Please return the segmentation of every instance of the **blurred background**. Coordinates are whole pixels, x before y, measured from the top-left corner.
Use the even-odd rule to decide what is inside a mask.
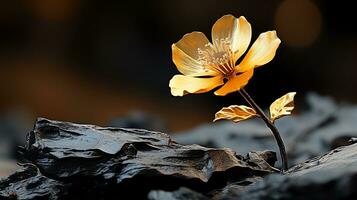
[[[0,8],[0,149],[4,152],[14,147],[4,142],[4,138],[28,132],[33,124],[35,119],[40,116],[53,119],[103,125],[121,125],[123,117],[136,119],[142,117],[142,113],[149,113],[149,117],[160,118],[167,126],[164,131],[174,132],[184,130],[212,121],[215,112],[223,106],[243,103],[243,99],[237,94],[232,94],[226,97],[216,97],[211,93],[199,95],[189,95],[183,98],[171,96],[168,83],[172,76],[178,73],[171,59],[171,44],[178,41],[184,34],[194,31],[203,31],[209,38],[212,25],[217,19],[226,14],[232,14],[237,17],[244,15],[252,25],[253,35],[253,42],[261,32],[276,29],[282,43],[274,60],[265,66],[258,69],[247,87],[248,91],[262,107],[267,107],[274,100],[289,91],[298,91],[297,99],[301,101],[308,90],[331,96],[341,101],[356,102],[355,89],[357,85],[356,72],[357,41],[353,1],[295,0],[237,0],[121,1],[47,0],[2,0]],[[25,139],[23,135],[16,138]]]
[[[40,0],[14,0],[2,1],[0,10],[0,110],[2,115],[15,112],[26,114],[31,120],[38,116],[42,116],[55,119],[100,124],[105,124],[112,119],[133,110],[139,110],[159,115],[166,119],[172,130],[182,130],[211,120],[214,112],[222,106],[242,102],[239,96],[234,94],[226,98],[215,97],[211,94],[191,95],[184,98],[171,97],[168,84],[171,77],[178,72],[171,60],[171,44],[178,41],[184,34],[198,29],[210,37],[210,29],[214,22],[223,15],[230,13],[236,16],[244,15],[253,26],[253,41],[261,32],[276,29],[282,43],[274,60],[257,71],[247,88],[260,104],[267,105],[278,96],[288,91],[298,91],[300,97],[307,91],[311,90],[337,97],[344,100],[357,101],[354,89],[357,85],[355,56],[357,51],[356,25],[354,26],[353,7],[349,1],[338,3],[331,1],[293,0],[271,0],[263,3],[258,0],[245,1],[241,0],[169,1],[126,1]],[[192,117],[187,121],[186,116]]]

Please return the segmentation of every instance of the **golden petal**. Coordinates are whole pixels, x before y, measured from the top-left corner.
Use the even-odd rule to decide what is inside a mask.
[[[223,40],[227,39],[231,42],[235,35],[238,29],[237,20],[233,15],[224,15],[215,22],[212,28],[211,35],[212,33],[212,42],[215,46],[219,47],[222,41]]]
[[[212,28],[212,41],[215,46],[219,48],[223,46],[222,42],[228,41],[230,43],[230,47],[234,54],[234,61],[237,61],[240,56],[246,51],[249,45],[251,38],[251,26],[244,16],[239,17],[238,19],[231,15],[225,15],[216,21]]]
[[[206,78],[199,78],[181,75],[176,75],[170,80],[169,87],[171,88],[171,92],[173,96],[182,96],[191,93],[202,93],[207,92],[217,87],[218,86],[224,84],[223,79],[221,76],[217,76]]]
[[[248,71],[233,77],[234,78],[229,79],[221,88],[216,91],[215,90],[215,95],[222,96],[224,96],[228,94],[233,92],[238,91],[246,85],[253,75],[254,69],[252,69]]]
[[[183,74],[187,76],[213,76],[218,74],[219,73],[208,69],[207,70],[203,69],[202,65],[196,60],[191,57],[184,52],[174,44],[172,46],[172,58],[174,63],[179,71]]]
[[[231,120],[235,122],[239,122],[253,117],[257,116],[257,115],[254,109],[243,105],[237,106],[238,105],[233,105],[231,106],[222,108],[222,109],[215,114],[215,118],[214,121],[225,119],[227,120]]]
[[[252,34],[251,26],[249,22],[247,21],[245,17],[241,16],[238,20],[239,30],[234,39],[233,45],[233,49],[235,53],[235,61],[236,61],[244,54],[248,47],[250,43]]]
[[[270,117],[272,122],[281,117],[288,115],[290,115],[292,110],[294,109],[294,97],[296,94],[296,92],[289,92],[273,102],[270,107]]]
[[[178,42],[174,44],[175,46],[187,55],[195,60],[198,60],[199,56],[198,53],[198,49],[204,50],[208,48],[211,48],[210,45],[211,44],[205,35],[201,32],[199,32],[195,31],[184,35]]]
[[[265,64],[271,61],[274,57],[276,53],[276,51],[279,46],[281,42],[281,41],[277,36],[276,31],[267,31],[269,32],[262,33],[254,43],[242,61],[237,67],[237,68],[239,72],[243,72],[251,69]]]

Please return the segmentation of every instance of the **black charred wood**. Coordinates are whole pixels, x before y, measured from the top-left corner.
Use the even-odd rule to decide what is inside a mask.
[[[250,157],[245,157],[238,155],[230,149],[224,148],[207,148],[197,145],[182,145],[175,142],[166,134],[144,130],[103,127],[56,121],[40,118],[36,123],[33,130],[28,134],[26,147],[22,150],[23,159],[35,166],[24,168],[0,182],[0,198],[36,199],[40,198],[63,199],[114,199],[125,196],[130,191],[136,191],[130,194],[130,198],[146,198],[149,191],[157,189],[168,190],[174,190],[180,187],[186,187],[204,194],[216,189],[225,187],[228,183],[242,180],[255,176],[263,176],[276,170],[265,161],[267,160],[271,164],[276,157],[275,153],[264,153],[261,158],[259,152],[252,152]],[[32,186],[35,182],[36,188]]]

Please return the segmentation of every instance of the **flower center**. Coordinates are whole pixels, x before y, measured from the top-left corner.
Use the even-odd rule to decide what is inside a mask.
[[[204,49],[199,48],[197,49],[199,57],[198,60],[201,64],[204,70],[211,70],[216,71],[220,73],[226,77],[230,76],[234,71],[235,64],[234,61],[234,55],[230,47],[230,42],[227,37],[226,39],[224,39],[218,40],[217,38],[213,46],[211,43],[206,44]]]

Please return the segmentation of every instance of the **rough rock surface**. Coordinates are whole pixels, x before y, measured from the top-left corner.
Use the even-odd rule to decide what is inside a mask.
[[[153,200],[175,200],[188,199],[195,200],[214,199],[218,200],[229,199],[252,200],[287,199],[291,200],[308,199],[306,200],[327,199],[342,200],[353,199],[357,199],[357,143],[346,147],[341,147],[331,151],[325,155],[313,159],[292,167],[285,175],[275,174],[271,174],[264,178],[259,178],[255,179],[249,178],[243,181],[230,184],[223,189],[210,196],[202,196],[191,190],[183,188],[172,192],[158,191],[150,191],[149,198]]]
[[[341,147],[331,151],[325,155],[300,164],[290,169],[287,175],[280,175],[276,174],[267,176],[263,181],[257,183],[246,191],[237,195],[238,199],[248,199],[252,200],[259,199],[339,199],[357,199],[357,143],[346,147]]]
[[[16,197],[22,199],[50,198],[55,199],[76,199],[80,198],[93,199],[109,199],[116,198],[118,194],[124,194],[128,191],[137,191],[131,194],[131,198],[146,198],[148,191],[155,189],[173,190],[181,187],[187,187],[195,190],[204,193],[226,186],[229,182],[239,181],[251,176],[262,176],[276,170],[268,164],[273,164],[277,156],[272,152],[252,152],[246,157],[238,155],[232,150],[225,148],[220,149],[203,147],[198,145],[181,145],[171,140],[169,136],[163,133],[135,129],[105,128],[92,125],[84,125],[50,120],[39,118],[36,123],[33,130],[28,134],[26,147],[21,150],[23,155],[23,162],[29,162],[32,167],[23,168],[8,178],[0,181],[0,199]]]
[[[7,178],[0,181],[0,199],[59,199],[67,194],[68,189],[70,185],[69,183],[65,183],[51,179],[41,174],[36,166],[29,164],[18,170]]]

